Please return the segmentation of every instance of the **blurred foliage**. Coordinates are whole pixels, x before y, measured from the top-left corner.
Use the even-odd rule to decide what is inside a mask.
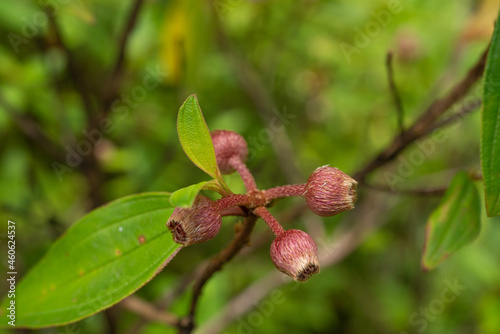
[[[176,113],[188,95],[196,92],[209,128],[234,130],[245,136],[254,155],[248,164],[261,188],[305,180],[316,167],[330,163],[351,175],[388,143],[397,132],[395,110],[388,88],[384,59],[388,50],[395,52],[395,77],[405,108],[405,125],[410,125],[433,99],[440,96],[467,72],[489,41],[498,5],[498,0],[466,1],[346,1],[252,1],[236,0],[194,1],[145,1],[130,37],[118,92],[108,110],[103,110],[100,98],[107,89],[119,47],[119,39],[133,2],[112,0],[100,1],[61,0],[41,1],[52,7],[61,35],[76,64],[77,76],[71,70],[71,62],[37,1],[0,1],[0,180],[1,254],[6,254],[5,242],[7,218],[17,222],[17,265],[20,276],[34,265],[57,237],[92,207],[134,193],[146,191],[172,191],[207,179],[182,152],[176,132]],[[418,333],[500,333],[499,219],[482,218],[482,229],[477,241],[425,275],[420,268],[425,222],[440,198],[393,195],[360,188],[360,202],[372,193],[388,207],[372,219],[383,225],[339,265],[326,268],[306,285],[282,285],[283,301],[267,316],[256,308],[238,319],[227,329],[228,333]],[[426,158],[396,187],[404,189],[446,186],[458,169],[479,169],[480,118],[477,111],[444,131],[446,141],[431,141],[435,149],[427,151],[414,144],[392,163],[373,174],[368,181],[386,183],[386,171],[396,172],[412,152],[422,151]],[[253,238],[256,250],[236,258],[209,282],[202,296],[197,322],[202,325],[246,287],[274,269],[268,251],[272,238],[264,224],[258,223]],[[162,273],[137,293],[153,302],[177,286],[198,264],[221,249],[234,234],[230,218],[215,239],[183,250]],[[104,138],[91,147],[83,162],[67,168],[62,175],[54,172],[54,161],[64,165],[67,152],[85,148],[86,131],[99,130]],[[65,156],[57,158],[47,153],[47,146],[20,130],[31,119]],[[107,317],[102,313],[76,324],[81,333],[108,333]],[[139,317],[118,307],[112,309],[120,334],[136,325]],[[452,302],[438,308],[444,290],[456,280],[465,287]],[[329,234],[352,220],[352,212],[322,220]],[[294,152],[287,162],[278,157],[280,139],[287,134]],[[169,309],[182,316],[187,312],[189,295],[187,291]],[[139,331],[147,334],[176,332],[151,322]],[[293,200],[286,200],[271,210],[279,217],[293,208]],[[312,225],[303,217],[283,224],[303,230]],[[241,192],[245,189],[235,175],[226,179],[232,191]],[[282,169],[284,163],[295,166],[298,172],[293,181]],[[258,90],[274,102],[274,108],[262,108],[266,101],[254,97]],[[85,108],[80,86],[90,93],[90,109]],[[346,56],[341,45],[347,43],[359,50]],[[368,29],[374,29],[361,45],[355,41]],[[260,313],[262,320],[258,327],[242,328],[257,319]],[[382,25],[378,20],[381,11],[390,13]],[[427,319],[421,311],[435,307]],[[397,13],[388,12],[396,4]],[[3,266],[8,257],[1,255]]]

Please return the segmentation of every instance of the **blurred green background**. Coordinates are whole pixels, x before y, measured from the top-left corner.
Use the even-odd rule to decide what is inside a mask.
[[[284,184],[305,182],[315,167],[330,164],[352,175],[391,141],[398,130],[394,104],[388,88],[385,58],[390,49],[394,55],[394,73],[405,111],[405,125],[410,125],[435,98],[443,95],[471,67],[489,42],[499,4],[498,0],[469,1],[345,0],[332,1],[150,0],[143,3],[128,41],[123,66],[113,81],[122,33],[134,2],[113,0],[97,1],[61,0],[31,1],[1,1],[0,6],[0,227],[3,267],[7,260],[5,243],[8,218],[17,224],[17,264],[20,277],[40,259],[52,242],[85,213],[99,205],[129,194],[147,191],[170,191],[208,179],[182,152],[175,128],[177,110],[188,95],[196,92],[210,130],[231,129],[246,137],[251,153],[248,165],[262,189]],[[421,272],[420,261],[426,220],[440,198],[390,194],[361,186],[358,209],[324,220],[300,211],[302,201],[290,199],[280,202],[272,210],[286,228],[301,228],[318,238],[327,238],[363,219],[380,227],[338,265],[322,267],[321,273],[302,286],[286,283],[278,288],[284,295],[273,301],[272,294],[248,303],[256,307],[230,321],[223,333],[500,333],[500,234],[499,219],[484,219],[480,238],[430,273]],[[444,142],[430,141],[435,149],[427,152],[415,144],[402,153],[403,160],[419,149],[425,157],[395,188],[410,189],[446,186],[457,169],[479,169],[480,114],[476,111],[446,130]],[[196,321],[202,327],[247,287],[275,270],[268,254],[273,235],[261,221],[253,234],[253,247],[230,263],[207,284]],[[187,280],[200,263],[221,249],[231,238],[236,219],[229,219],[215,240],[184,249],[162,273],[136,294],[149,301],[170,300],[170,294]],[[117,306],[106,314],[101,313],[77,324],[75,333],[176,333],[158,322],[141,322],[138,316]],[[397,173],[402,161],[398,159],[369,176],[369,183],[388,184],[387,172]],[[169,311],[185,316],[189,300],[189,288],[169,304]],[[245,189],[236,175],[226,178],[235,193]],[[66,328],[32,331],[36,333],[68,333]],[[455,281],[466,288],[448,293]],[[262,305],[272,301],[272,311],[263,311]],[[481,97],[479,83],[470,96]],[[53,19],[39,6],[48,6]]]

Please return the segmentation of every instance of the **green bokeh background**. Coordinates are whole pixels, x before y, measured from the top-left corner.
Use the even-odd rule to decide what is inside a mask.
[[[385,60],[388,50],[393,50],[395,78],[405,108],[405,125],[410,125],[435,98],[441,96],[464,75],[486,47],[498,9],[499,1],[358,1],[246,1],[242,0],[176,1],[145,1],[126,49],[124,71],[115,103],[107,116],[112,127],[83,159],[92,159],[100,169],[98,187],[92,191],[85,161],[58,177],[53,168],[53,162],[66,163],[46,153],[40,142],[29,140],[12,115],[24,122],[29,117],[64,154],[87,140],[82,131],[103,129],[90,125],[79,92],[72,79],[68,57],[60,47],[42,9],[33,1],[4,1],[0,3],[0,121],[0,221],[2,269],[7,260],[5,243],[8,218],[16,222],[17,265],[20,278],[67,228],[97,204],[143,191],[170,191],[208,179],[182,152],[175,129],[176,113],[187,96],[196,92],[210,130],[229,129],[241,133],[248,141],[252,154],[248,165],[262,189],[288,183],[303,182],[316,167],[329,164],[352,174],[389,143],[398,130],[395,109],[388,87]],[[279,288],[283,296],[268,315],[257,306],[231,323],[224,333],[500,333],[500,275],[500,220],[483,218],[481,236],[432,272],[422,273],[420,263],[426,219],[439,202],[439,198],[390,194],[360,187],[360,205],[369,198],[384,208],[359,216],[355,211],[319,220],[307,214],[282,222],[285,227],[332,235],[361,216],[381,226],[337,266],[323,267],[321,273],[304,285],[285,284]],[[56,0],[40,2],[52,6],[63,40],[74,56],[79,81],[89,89],[94,118],[103,119],[99,98],[115,62],[119,37],[133,2],[113,0],[98,1]],[[458,169],[479,169],[480,114],[478,110],[446,130],[444,142],[424,141],[428,146],[411,145],[400,157],[408,162],[412,153],[423,152],[424,159],[396,187],[402,189],[445,187]],[[272,234],[261,221],[254,232],[252,250],[231,262],[208,283],[202,297],[196,323],[203,324],[218,313],[231,299],[275,268],[268,255]],[[169,293],[201,263],[222,248],[232,236],[235,219],[228,219],[215,240],[183,250],[162,273],[137,293],[152,302]],[[117,333],[130,333],[140,318],[121,308],[112,308]],[[82,333],[109,333],[107,317],[102,313],[75,326]],[[369,183],[388,184],[387,172],[397,173],[403,163],[398,159],[369,176]],[[456,280],[467,288],[441,309],[436,309],[448,284]],[[272,211],[278,218],[287,216],[301,201],[291,199],[280,202]],[[186,291],[168,309],[181,316],[187,312],[190,295]],[[176,333],[158,323],[146,323],[138,333]],[[165,74],[154,88],[145,89],[144,80],[152,70]],[[245,189],[236,175],[226,178],[235,193]],[[62,328],[32,331],[36,333],[65,333]],[[479,97],[480,84],[470,94]],[[432,308],[427,318],[419,312]],[[284,124],[277,115],[288,115]]]

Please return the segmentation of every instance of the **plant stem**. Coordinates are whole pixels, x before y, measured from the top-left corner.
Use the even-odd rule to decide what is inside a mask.
[[[216,201],[216,203],[218,206],[219,211],[223,211],[233,207],[240,206],[251,206],[253,201],[252,200],[250,196],[246,194],[236,194],[226,197],[222,198]]]
[[[389,88],[394,101],[396,107],[397,117],[397,124],[401,135],[404,133],[404,114],[403,103],[394,80],[393,61],[393,52],[388,52],[386,56],[386,63],[387,73],[389,84]]]
[[[240,208],[242,207],[230,207],[232,208],[225,209],[221,211],[221,215],[222,217],[229,216],[236,216],[245,217],[248,215]]]
[[[183,325],[184,329],[179,327],[179,330],[189,334],[194,327],[194,318],[199,297],[203,287],[207,281],[211,278],[213,274],[221,269],[225,263],[229,262],[245,245],[247,245],[250,239],[250,235],[255,225],[257,218],[257,216],[251,214],[245,218],[243,225],[230,244],[215,257],[211,259],[209,263],[205,269],[195,282],[193,289],[193,293],[189,315],[186,319],[188,323]]]
[[[300,197],[305,195],[306,189],[306,184],[296,184],[294,185],[286,185],[268,189],[263,191],[265,197],[269,201],[280,198],[294,196],[298,196]]]
[[[234,168],[239,174],[243,181],[246,188],[247,192],[251,192],[259,190],[257,189],[256,183],[253,176],[248,169],[244,163],[240,160],[239,156],[233,156],[229,161],[230,166]]]
[[[435,129],[435,125],[438,118],[464,97],[475,83],[482,77],[484,70],[489,48],[488,46],[473,67],[469,71],[466,76],[451,89],[444,97],[435,100],[419,118],[403,133],[394,137],[392,143],[370,161],[362,168],[353,175],[353,178],[357,180],[360,184],[364,184],[365,179],[368,174],[386,164],[394,159],[406,148],[420,138],[428,134],[430,129]]]
[[[275,235],[277,237],[286,231],[284,229],[277,220],[268,210],[266,207],[261,206],[254,209],[254,213],[263,219],[266,223],[271,229]]]
[[[148,302],[134,295],[132,295],[122,300],[118,305],[148,320],[153,321],[159,322],[169,326],[176,326],[178,322],[178,318],[173,314],[167,312],[160,309]]]

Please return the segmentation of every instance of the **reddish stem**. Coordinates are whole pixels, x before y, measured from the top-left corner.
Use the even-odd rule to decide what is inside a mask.
[[[269,201],[280,198],[294,196],[299,196],[301,197],[305,195],[306,189],[306,184],[297,184],[295,185],[286,185],[273,188],[263,191],[265,198]]]
[[[252,204],[252,200],[250,196],[245,194],[235,194],[227,197],[222,198],[216,201],[216,203],[218,207],[221,212],[230,208],[238,206],[251,206]]]
[[[285,232],[284,228],[282,227],[275,217],[271,215],[271,214],[267,209],[266,207],[261,206],[254,209],[254,213],[258,216],[262,218],[271,229],[275,235],[277,237],[283,233]]]
[[[232,207],[221,211],[221,215],[222,217],[229,216],[235,216],[246,217],[248,214],[240,207]]]
[[[252,174],[250,172],[244,163],[241,161],[239,156],[235,155],[229,159],[229,163],[232,168],[233,168],[238,172],[242,179],[246,188],[247,192],[251,192],[256,191],[258,190],[257,186]]]

